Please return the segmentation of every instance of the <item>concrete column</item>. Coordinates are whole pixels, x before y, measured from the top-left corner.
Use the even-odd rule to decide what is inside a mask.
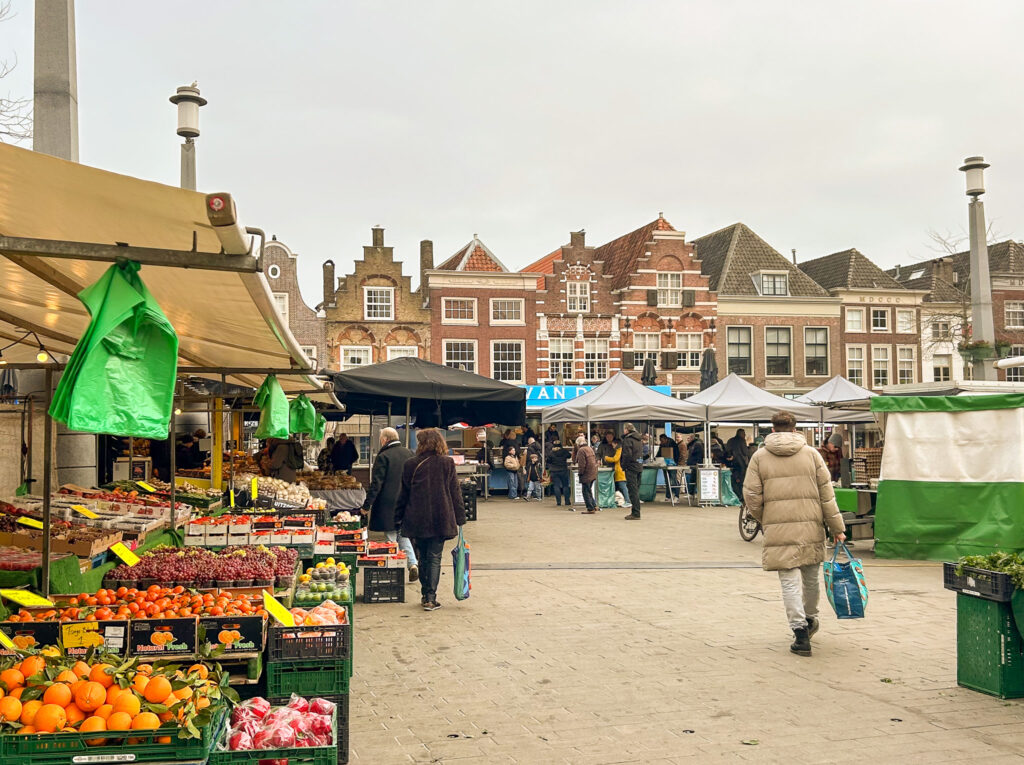
[[[990,273],[986,237],[987,233],[983,202],[977,197],[973,197],[969,205],[970,261],[972,341],[986,341],[994,347],[995,336]],[[974,379],[993,381],[998,379],[998,374],[993,365],[994,359],[977,360],[973,364]]]
[[[35,151],[77,162],[79,157],[76,46],[75,35],[74,0],[35,0],[34,102],[33,117],[33,147]]]

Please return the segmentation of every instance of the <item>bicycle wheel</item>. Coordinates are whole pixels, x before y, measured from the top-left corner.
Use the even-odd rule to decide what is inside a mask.
[[[747,512],[745,506],[741,506],[739,516],[739,530],[741,538],[745,541],[753,541],[761,530],[760,524],[751,516]]]

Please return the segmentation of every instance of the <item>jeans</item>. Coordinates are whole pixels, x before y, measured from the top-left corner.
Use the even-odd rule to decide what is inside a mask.
[[[640,488],[641,472],[627,472],[626,476],[630,502],[632,507],[631,514],[635,516],[640,516],[641,512],[640,497]]]
[[[595,481],[581,481],[581,485],[584,502],[587,510],[597,510],[597,505],[593,492]]]
[[[441,573],[441,562],[445,539],[441,537],[430,537],[428,538],[418,538],[412,541],[419,559],[420,571],[419,578],[421,585],[422,602],[437,602],[437,588]]]
[[[410,539],[399,535],[398,530],[386,532],[386,537],[388,541],[398,543],[400,551],[406,555],[407,559],[407,567],[417,566],[417,557]]]
[[[791,629],[805,628],[807,624],[807,617],[816,617],[818,613],[819,593],[819,572],[822,564],[811,564],[797,568],[778,571],[787,618]]]
[[[519,485],[518,480],[519,476],[517,472],[507,471],[508,481],[508,499],[517,499],[518,495],[518,487]]]
[[[557,505],[561,506],[563,496],[568,507],[573,504],[570,492],[570,474],[566,471],[552,471],[551,476],[553,492]]]
[[[621,493],[623,498],[626,503],[630,503],[630,498],[627,481],[615,481],[614,486],[616,491]]]
[[[543,498],[543,489],[541,481],[528,481],[526,496],[528,498],[532,496],[539,500]]]

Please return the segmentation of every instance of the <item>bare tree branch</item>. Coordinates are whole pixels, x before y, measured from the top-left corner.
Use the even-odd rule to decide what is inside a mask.
[[[14,97],[9,94],[5,96],[0,95],[0,141],[7,142],[16,142],[31,139],[33,124],[31,99]],[[11,0],[0,0],[0,22],[7,20],[13,15],[11,8]],[[5,60],[0,60],[0,79],[6,77],[18,65],[16,56],[13,64]]]

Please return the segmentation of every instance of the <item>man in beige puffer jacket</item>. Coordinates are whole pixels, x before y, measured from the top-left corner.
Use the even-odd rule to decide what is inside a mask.
[[[818,630],[819,568],[825,556],[824,546],[826,525],[838,541],[845,541],[845,525],[835,500],[829,472],[820,454],[808,445],[803,435],[795,432],[796,420],[790,412],[778,412],[772,418],[774,432],[765,439],[764,448],[757,451],[750,460],[743,487],[744,500],[748,511],[762,526],[764,535],[763,552],[763,569],[778,571],[789,625],[797,637],[790,650],[800,655],[811,656],[810,637]]]

